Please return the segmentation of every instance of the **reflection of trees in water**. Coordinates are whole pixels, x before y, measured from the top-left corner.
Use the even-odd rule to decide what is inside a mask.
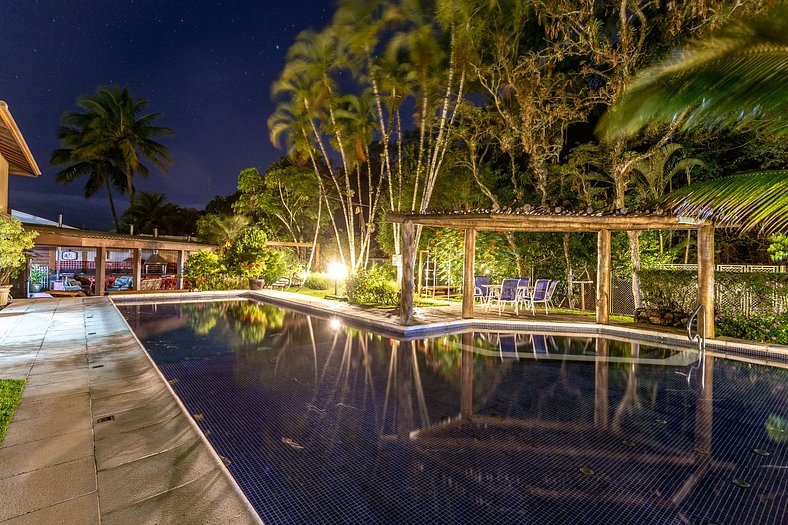
[[[234,351],[245,345],[258,345],[264,341],[269,330],[280,328],[284,323],[286,312],[279,308],[249,301],[226,301],[224,302],[187,303],[181,305],[187,323],[198,335],[206,335],[210,334],[227,340],[230,347]]]

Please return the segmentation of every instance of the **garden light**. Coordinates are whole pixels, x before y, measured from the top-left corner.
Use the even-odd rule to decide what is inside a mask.
[[[328,271],[334,281],[335,296],[338,295],[338,281],[347,277],[348,273],[347,269],[345,265],[339,262],[333,262],[328,265]]]

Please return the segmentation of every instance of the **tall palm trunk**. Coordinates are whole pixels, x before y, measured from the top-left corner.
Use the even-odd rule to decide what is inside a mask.
[[[115,206],[110,183],[109,176],[104,175],[104,179],[108,194],[108,198],[111,210],[112,217],[116,233],[120,230],[119,222]]]

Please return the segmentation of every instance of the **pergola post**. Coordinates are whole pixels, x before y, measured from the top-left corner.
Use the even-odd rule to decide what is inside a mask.
[[[464,258],[463,289],[462,312],[462,318],[467,319],[473,318],[474,314],[474,293],[475,289],[474,276],[476,231],[474,228],[465,229]]]
[[[705,329],[706,337],[715,337],[714,320],[714,230],[713,225],[707,225],[698,227],[698,295],[699,303],[705,307]]]
[[[598,232],[598,253],[597,276],[596,311],[596,322],[599,324],[609,324],[611,280],[611,231],[603,229]]]
[[[132,285],[131,289],[135,291],[141,290],[140,289],[142,274],[142,270],[141,249],[137,248],[131,249],[132,255],[132,273],[133,271]]]
[[[95,266],[95,296],[103,296],[105,291],[105,277],[106,251],[107,251],[105,247],[96,247]]]
[[[185,250],[180,250],[177,252],[176,273],[176,289],[181,290],[183,289],[183,285],[184,279],[183,280],[184,265],[187,258],[187,254]]]
[[[415,231],[414,222],[406,220],[402,224],[401,228],[402,264],[401,296],[400,313],[400,320],[402,324],[407,326],[413,323],[414,270],[415,256]]]

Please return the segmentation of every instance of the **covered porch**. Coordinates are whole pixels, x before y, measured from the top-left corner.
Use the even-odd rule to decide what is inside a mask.
[[[416,226],[439,228],[452,228],[464,231],[464,256],[462,318],[469,319],[474,318],[474,270],[476,250],[476,235],[478,231],[564,233],[597,233],[597,269],[595,319],[597,324],[608,325],[610,320],[611,266],[611,232],[658,230],[696,230],[698,242],[698,300],[705,310],[705,332],[707,337],[714,337],[714,226],[711,221],[669,215],[664,213],[633,213],[611,212],[574,213],[564,212],[556,214],[527,211],[519,212],[475,211],[471,212],[428,213],[388,213],[387,221],[401,224],[402,267],[400,321],[404,325],[413,325],[414,271],[416,252]]]
[[[163,288],[184,289],[183,272],[185,263],[191,253],[203,249],[214,249],[214,246],[200,243],[187,239],[120,234],[34,224],[26,224],[25,229],[38,232],[34,249],[38,257],[40,251],[46,253],[45,258],[52,259],[48,267],[57,268],[58,274],[78,272],[86,275],[92,279],[95,295],[102,296],[107,287],[108,272],[118,272],[130,278],[130,290],[138,291],[145,288],[144,277],[156,277],[160,284],[165,281],[172,286],[159,286]],[[28,287],[30,268],[24,277],[24,288]],[[71,257],[62,257],[67,252]]]

